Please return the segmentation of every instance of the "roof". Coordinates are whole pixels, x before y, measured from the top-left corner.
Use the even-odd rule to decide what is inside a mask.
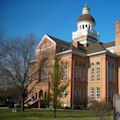
[[[98,42],[91,45],[89,45],[86,49],[84,46],[80,45],[79,44],[78,48],[74,47],[72,43],[73,42],[67,42],[52,36],[48,35],[48,36],[53,40],[59,45],[67,46],[69,48],[64,51],[68,50],[72,50],[85,54],[89,54],[98,52],[106,50],[104,46],[103,47],[103,43],[100,43]],[[61,52],[60,50],[59,52]]]
[[[95,20],[94,17],[89,14],[85,14],[81,15],[78,19],[77,22],[86,20],[89,21],[94,22],[95,24]]]
[[[80,45],[82,46],[79,46],[79,48],[77,48],[73,46],[72,45],[70,49],[74,51],[79,52],[84,54],[88,53],[87,52],[84,46]]]
[[[96,43],[95,43],[91,45],[86,48],[87,50],[88,55],[89,54],[98,52],[106,50],[103,45],[103,44],[98,42]]]
[[[60,49],[58,49],[57,53],[59,53],[71,50],[74,51],[84,54],[87,54],[85,55],[90,54],[98,53],[101,52],[99,53],[106,51],[106,48],[115,46],[115,41],[109,42],[110,43],[105,43],[97,42],[86,47],[82,46],[84,45],[79,44],[78,48],[77,48],[73,46],[73,42],[68,42],[52,36],[50,35],[46,35],[49,37],[55,42],[57,46],[60,46],[57,48],[61,48],[61,46],[64,48],[65,46],[65,49]],[[30,62],[35,62],[33,61],[32,61]]]
[[[48,35],[51,39],[55,41],[57,45],[58,44],[60,47],[62,45],[68,47],[65,51],[68,50],[72,50],[82,53],[86,54],[86,50],[84,46],[80,45],[79,44],[79,48],[74,47],[72,43],[73,42],[67,42],[58,38],[54,37],[50,35]],[[59,52],[61,52],[60,50]],[[62,52],[63,52],[63,51],[62,50]]]
[[[105,43],[102,45],[106,48],[107,48],[115,46],[115,41],[111,41],[113,42]]]
[[[60,39],[47,34],[47,35],[59,45],[71,46],[70,45],[70,43]]]

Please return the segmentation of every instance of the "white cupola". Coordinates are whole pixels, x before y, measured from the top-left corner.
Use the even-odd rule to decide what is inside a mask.
[[[96,42],[98,39],[98,35],[94,29],[95,27],[95,21],[94,17],[90,14],[90,8],[86,5],[85,5],[82,10],[82,15],[78,18],[77,23],[77,31],[73,32],[72,35],[73,41],[79,41],[81,45],[82,44],[85,44],[85,46]]]

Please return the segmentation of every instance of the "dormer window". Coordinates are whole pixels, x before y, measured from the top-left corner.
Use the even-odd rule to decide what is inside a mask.
[[[90,25],[88,27],[90,30]]]
[[[84,26],[83,24],[83,28],[84,30]]]
[[[81,26],[80,24],[80,28],[81,30]]]

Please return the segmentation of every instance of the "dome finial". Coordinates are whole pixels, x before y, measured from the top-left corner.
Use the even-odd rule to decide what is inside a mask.
[[[82,10],[82,14],[90,14],[90,9],[87,4],[86,2],[85,5]]]
[[[87,0],[85,0],[85,6],[87,6]]]

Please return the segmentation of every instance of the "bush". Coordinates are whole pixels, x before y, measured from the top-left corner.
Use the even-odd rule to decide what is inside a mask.
[[[106,120],[106,118],[108,114],[109,113],[110,113],[112,109],[112,105],[108,102],[101,102],[94,100],[90,102],[89,107],[89,108],[96,117],[100,120]]]
[[[8,107],[10,108],[14,108],[14,102],[12,101],[8,101],[7,104]]]

